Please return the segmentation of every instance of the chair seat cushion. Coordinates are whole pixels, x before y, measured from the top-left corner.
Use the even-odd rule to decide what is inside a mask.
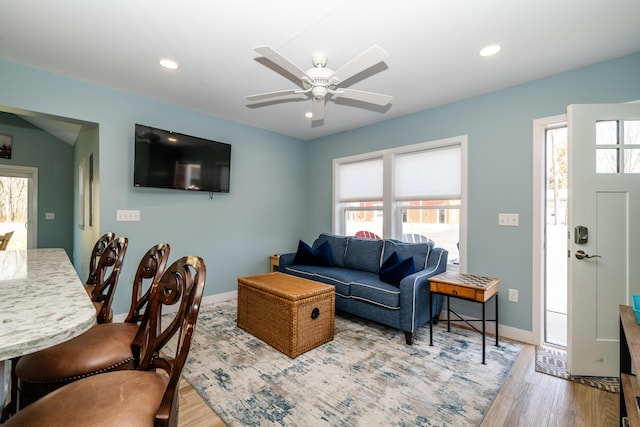
[[[153,426],[156,413],[168,384],[168,377],[161,372],[130,370],[105,373],[82,379],[67,385],[49,394],[20,411],[6,422],[3,427],[47,426],[51,427],[66,426],[82,426],[86,427],[99,426]]]
[[[131,351],[131,344],[137,332],[138,325],[129,323],[109,323],[96,325],[84,333],[70,340],[34,353],[21,357],[16,366],[16,375],[21,383],[48,383],[65,382],[111,370],[124,369],[133,369],[133,355]]]

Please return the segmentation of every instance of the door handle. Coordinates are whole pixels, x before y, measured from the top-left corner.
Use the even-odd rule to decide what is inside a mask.
[[[578,260],[594,258],[603,258],[599,255],[589,255],[584,252],[585,251],[579,250],[575,253],[575,256]]]

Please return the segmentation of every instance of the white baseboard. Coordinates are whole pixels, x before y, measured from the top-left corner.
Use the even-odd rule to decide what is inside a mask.
[[[224,293],[206,296],[204,296],[200,305],[204,305],[216,303],[234,299],[237,298],[237,290]],[[122,314],[114,315],[113,320],[115,323],[124,321],[128,313],[120,313]],[[177,311],[178,306],[168,306],[163,309],[163,313],[172,313]]]
[[[202,305],[206,305],[235,299],[237,299],[237,290],[224,293],[206,296],[202,300]]]

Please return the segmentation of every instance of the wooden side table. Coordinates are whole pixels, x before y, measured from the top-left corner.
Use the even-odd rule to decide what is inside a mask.
[[[494,321],[496,330],[496,339],[495,346],[499,346],[498,317],[498,289],[499,279],[450,271],[429,278],[430,284],[429,313],[431,313],[432,300],[435,293],[447,296],[447,330],[450,331],[450,326],[451,320],[450,315],[452,312],[459,318],[452,321],[462,321],[472,328],[476,331],[482,334],[482,364],[486,364],[486,320]],[[450,297],[477,302],[482,304],[482,329],[478,330],[470,321],[481,321],[478,319],[464,319],[450,308]],[[495,319],[486,319],[485,306],[486,302],[495,297]],[[430,315],[430,345],[433,345],[433,319]]]
[[[270,256],[270,272],[276,272],[278,271],[279,263],[279,255],[277,254],[275,254]]]

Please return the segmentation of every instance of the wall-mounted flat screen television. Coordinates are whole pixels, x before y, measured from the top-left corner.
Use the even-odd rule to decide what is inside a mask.
[[[230,167],[231,145],[226,143],[191,136],[143,125],[135,124],[135,135],[134,186],[211,192],[228,193],[230,186]]]

